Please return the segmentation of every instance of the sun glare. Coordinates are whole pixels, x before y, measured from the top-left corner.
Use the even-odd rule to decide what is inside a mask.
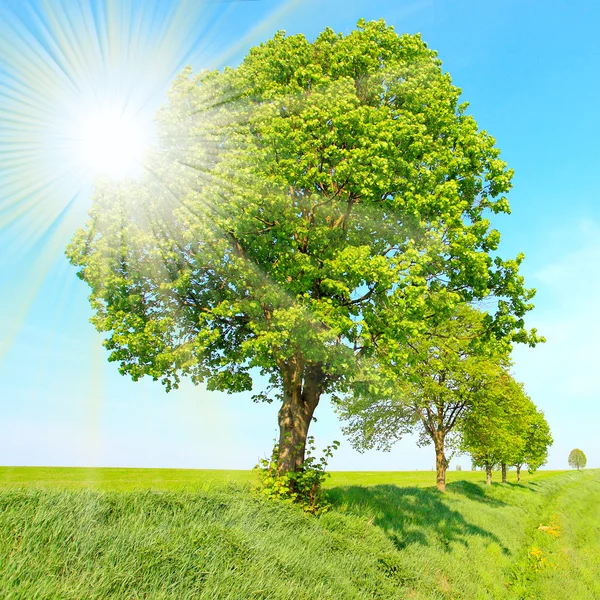
[[[104,108],[83,113],[77,120],[76,131],[74,136],[75,144],[76,159],[86,171],[93,176],[105,176],[111,179],[134,178],[141,174],[143,156],[151,141],[151,125],[140,117],[129,115],[126,111],[112,108]]]

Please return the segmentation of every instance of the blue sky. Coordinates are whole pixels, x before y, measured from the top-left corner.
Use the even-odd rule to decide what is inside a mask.
[[[221,2],[178,1],[34,2],[0,0],[0,464],[185,467],[196,468],[250,468],[268,451],[276,434],[276,406],[253,404],[247,394],[229,395],[209,392],[186,384],[168,395],[153,381],[130,382],[108,361],[99,336],[90,324],[86,289],[62,254],[75,228],[85,220],[91,183],[74,165],[63,136],[79,106],[102,97],[126,98],[141,113],[150,114],[160,105],[174,75],[189,63],[196,70],[236,65],[250,48],[281,29],[313,38],[325,27],[348,33],[360,18],[385,20],[399,32],[418,33],[436,50],[480,125],[496,138],[503,157],[516,172],[510,198],[513,214],[497,220],[504,257],[525,252],[524,276],[538,291],[529,320],[549,341],[536,349],[517,348],[515,372],[549,420],[555,439],[548,467],[565,469],[568,452],[575,446],[584,449],[590,466],[600,467],[600,447],[595,430],[600,419],[600,391],[596,376],[600,330],[600,199],[598,189],[600,122],[597,109],[600,96],[600,42],[597,35],[600,12],[597,2],[531,1],[476,2],[472,0],[406,2],[320,0]],[[313,431],[321,448],[337,438],[343,444],[331,463],[332,469],[431,469],[433,449],[417,449],[414,439],[405,439],[389,453],[356,454],[343,438],[331,407],[324,400],[317,410]],[[453,459],[467,468],[468,457]]]

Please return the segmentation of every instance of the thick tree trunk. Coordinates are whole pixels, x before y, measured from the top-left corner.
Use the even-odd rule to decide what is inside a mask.
[[[436,456],[436,481],[437,489],[442,492],[446,492],[446,479],[447,461],[445,456],[444,435],[439,431],[434,434],[434,444]]]
[[[517,465],[516,468],[517,482],[520,482],[520,476],[521,466],[519,465]]]
[[[292,360],[282,369],[283,389],[283,402],[278,414],[279,428],[279,448],[278,471],[280,475],[290,472],[294,472],[300,469],[305,459],[306,443],[310,424],[321,394],[321,370],[314,367],[306,367],[303,360],[297,358]]]
[[[487,465],[486,468],[486,483],[489,487],[491,485],[492,475],[492,467],[491,465]]]
[[[507,465],[504,463],[503,462],[501,466],[502,468],[502,483],[507,483]]]

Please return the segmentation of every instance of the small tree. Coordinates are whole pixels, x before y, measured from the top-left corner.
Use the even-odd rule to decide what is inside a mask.
[[[553,442],[549,427],[543,412],[537,410],[533,402],[529,401],[528,409],[525,419],[524,444],[520,449],[513,457],[511,464],[516,467],[517,477],[517,481],[520,481],[520,473],[523,465],[527,464],[529,473],[533,473],[539,468],[546,463],[549,449]]]
[[[579,471],[581,469],[585,468],[587,461],[586,457],[582,450],[578,449],[573,449],[570,453],[568,459],[568,463],[570,467],[575,468]]]
[[[535,421],[537,410],[534,404],[525,392],[522,384],[514,381],[510,388],[511,399],[504,398],[503,402],[509,401],[510,411],[505,417],[506,426],[510,428],[515,435],[513,439],[514,443],[504,447],[498,467],[501,471],[502,483],[507,483],[507,471],[509,465],[517,465],[517,478],[520,482],[520,468],[518,464],[528,457],[532,462],[533,471],[544,462],[547,454],[547,447],[551,441],[541,448],[546,438],[541,436],[541,428],[542,424]],[[542,416],[543,423],[547,426]]]
[[[476,464],[486,469],[486,484],[491,486],[492,470],[512,463],[511,458],[519,452],[524,444],[524,438],[520,429],[516,424],[523,421],[526,404],[522,387],[507,372],[493,381],[493,385],[486,387],[478,397],[477,402],[461,424],[461,449],[470,454]],[[504,466],[503,471],[503,481],[506,481],[506,471]]]

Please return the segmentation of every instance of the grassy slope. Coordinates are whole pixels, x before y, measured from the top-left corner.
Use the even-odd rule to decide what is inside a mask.
[[[429,473],[334,474],[330,482],[334,509],[317,520],[292,507],[265,502],[242,487],[223,484],[223,480],[240,480],[240,472],[104,470],[93,479],[102,488],[160,487],[177,491],[135,491],[64,490],[89,479],[89,472],[54,470],[30,472],[36,485],[19,487],[19,478],[28,476],[25,470],[0,470],[0,598],[174,598],[384,598],[499,598],[598,599],[600,588],[597,580],[600,491],[600,472],[540,474],[521,484],[495,485],[486,490],[479,473],[462,472],[463,480],[450,483],[446,496],[430,488],[417,487]],[[540,530],[538,526],[559,523],[559,528]]]

